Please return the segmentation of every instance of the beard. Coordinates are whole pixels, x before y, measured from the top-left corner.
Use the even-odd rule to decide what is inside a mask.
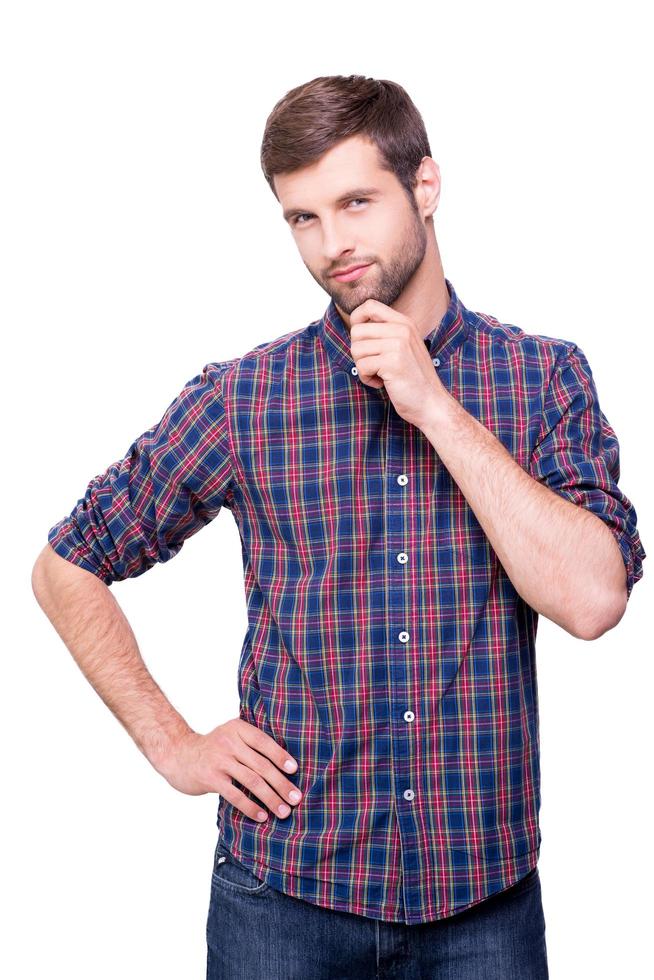
[[[368,299],[374,299],[388,306],[397,301],[423,260],[427,246],[427,234],[424,223],[416,210],[412,208],[413,219],[407,233],[402,239],[391,258],[385,262],[373,258],[374,265],[359,279],[348,283],[341,283],[329,276],[325,277],[319,276],[304,262],[308,270],[317,283],[328,293],[335,304],[349,316],[356,308]],[[365,264],[366,260],[362,260],[360,264]]]

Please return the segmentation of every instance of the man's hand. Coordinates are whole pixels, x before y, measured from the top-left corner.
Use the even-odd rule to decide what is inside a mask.
[[[385,387],[398,414],[408,422],[419,427],[428,414],[430,406],[447,393],[435,370],[425,343],[416,326],[409,318],[377,300],[369,299],[356,308],[350,315],[351,352],[361,379],[364,383],[376,388]]]
[[[188,795],[200,795],[210,792],[217,792],[250,818],[260,821],[268,816],[259,805],[233,784],[232,777],[248,789],[277,816],[286,817],[290,812],[290,806],[284,804],[285,799],[295,806],[301,797],[301,792],[281,771],[290,760],[297,767],[294,759],[268,734],[239,717],[224,723],[205,735],[193,732],[186,733],[177,740],[174,748],[157,768],[173,787]],[[291,793],[298,793],[297,799],[292,797]]]

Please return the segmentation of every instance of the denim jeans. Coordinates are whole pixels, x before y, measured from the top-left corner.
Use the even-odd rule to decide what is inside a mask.
[[[448,918],[410,925],[374,919],[348,912],[321,907],[273,889],[232,856],[219,837],[215,851],[206,931],[207,951],[207,980],[391,980],[548,980],[548,971],[540,880],[537,866],[510,888]]]

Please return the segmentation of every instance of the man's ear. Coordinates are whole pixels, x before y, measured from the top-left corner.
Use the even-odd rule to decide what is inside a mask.
[[[416,190],[418,207],[424,218],[431,217],[437,208],[440,196],[441,178],[439,165],[430,156],[424,156],[416,172],[417,185]]]

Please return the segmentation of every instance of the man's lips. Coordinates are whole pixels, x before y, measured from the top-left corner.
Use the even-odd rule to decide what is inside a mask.
[[[353,266],[339,271],[331,276],[339,281],[349,281],[359,277],[372,263]]]

